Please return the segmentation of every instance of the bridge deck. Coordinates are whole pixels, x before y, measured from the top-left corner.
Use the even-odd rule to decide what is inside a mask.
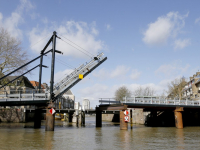
[[[110,101],[111,100],[99,100],[100,104],[99,106],[103,108],[104,107],[112,107],[117,105],[122,106],[119,104],[127,105],[127,108],[144,108],[144,111],[155,110],[165,110],[167,109],[172,110],[178,107],[182,107],[185,109],[200,109],[200,101],[182,100],[172,100],[160,99],[156,99],[152,97],[148,97],[144,98],[132,97],[134,98],[126,98],[124,102],[123,103],[119,103],[119,101],[114,102],[113,100],[111,104]]]

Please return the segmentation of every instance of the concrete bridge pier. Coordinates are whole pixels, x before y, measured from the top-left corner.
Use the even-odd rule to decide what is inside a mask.
[[[176,128],[181,129],[183,128],[183,121],[182,117],[183,107],[177,107],[174,111],[175,118],[175,122]]]
[[[102,111],[97,108],[99,107],[96,107],[96,127],[102,127]]]
[[[42,110],[40,109],[35,109],[34,120],[34,128],[41,128],[41,120]]]
[[[128,128],[128,122],[125,122],[124,119],[124,115],[125,117],[124,112],[126,110],[122,110],[121,112],[120,110],[120,130],[127,130]]]
[[[54,103],[50,103],[52,104],[49,104],[46,110],[46,120],[45,127],[45,131],[54,131],[55,119],[55,112],[53,115],[50,113],[50,109],[53,108],[55,109]]]

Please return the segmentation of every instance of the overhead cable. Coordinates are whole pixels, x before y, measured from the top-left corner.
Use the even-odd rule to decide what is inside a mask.
[[[69,41],[80,48],[88,53],[94,57],[96,56],[94,55],[80,46],[73,42],[67,38],[63,36],[60,37],[62,37]]]

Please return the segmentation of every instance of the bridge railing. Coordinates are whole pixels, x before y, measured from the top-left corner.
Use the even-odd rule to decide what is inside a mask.
[[[100,104],[106,103],[111,104],[117,104],[122,103],[120,101],[116,101],[115,98],[100,98],[99,103],[100,101]]]
[[[164,105],[162,104],[167,105],[187,105],[200,106],[200,100],[169,100],[157,97],[147,97],[149,98],[143,97],[144,98],[140,97],[139,98],[137,97],[128,97],[130,98],[125,98],[125,101],[123,102],[128,103],[135,103],[142,104],[140,103],[149,104],[160,104]]]
[[[30,90],[28,91],[8,91],[10,92],[6,91],[0,91],[0,102],[15,101],[32,101],[36,100],[34,101],[39,100],[49,100],[49,94],[47,93],[37,93],[37,91],[35,90]]]
[[[116,101],[115,98],[100,98],[99,102],[101,103],[99,104],[111,104],[124,103],[128,103],[143,104],[166,105],[181,105],[196,106],[200,106],[200,100],[168,100],[163,98],[155,97],[125,97],[123,101],[119,102],[121,101]]]

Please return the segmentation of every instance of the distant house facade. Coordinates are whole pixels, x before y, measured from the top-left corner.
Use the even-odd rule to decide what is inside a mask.
[[[185,99],[196,100],[200,100],[200,72],[196,72],[196,74],[195,74],[191,77],[190,77],[188,82],[186,84],[183,90],[183,98]]]
[[[30,82],[27,77],[23,76],[22,76],[19,78],[15,80],[14,80],[16,78],[19,76],[9,76],[4,79],[0,81],[0,86],[2,86],[8,83],[10,84],[6,86],[0,89],[0,94],[12,94],[27,93],[31,93],[35,90],[33,85]],[[13,80],[15,81],[12,81],[14,82],[9,83],[9,82]],[[21,106],[22,109],[24,106]],[[27,107],[28,107],[30,106],[25,106]]]
[[[58,98],[55,102],[56,109],[74,109],[75,97],[72,92],[73,91],[69,90],[68,91],[64,93],[62,97]]]
[[[91,109],[90,108],[90,101],[88,99],[84,99],[82,102],[82,107],[83,111]]]
[[[0,81],[0,86],[2,86],[13,80],[14,80],[14,81],[10,83],[6,86],[0,89],[0,94],[10,94],[25,93],[29,93],[38,92],[39,88],[39,82],[35,81],[29,81],[29,79],[27,77],[23,76],[15,80],[14,79],[18,77],[19,76],[9,76],[4,79]],[[71,91],[72,90],[68,90],[64,95],[56,100],[55,104],[57,109],[74,109],[74,105],[75,97]],[[44,83],[41,85],[42,92],[46,92],[49,91],[49,87],[48,84]],[[27,108],[31,106],[26,106]]]
[[[6,84],[11,81],[14,80],[13,82],[10,83],[6,86],[0,89],[0,91],[1,93],[6,91],[7,94],[13,94],[21,92],[22,93],[31,93],[34,89],[34,88],[30,82],[27,77],[23,76],[15,80],[14,79],[18,77],[19,76],[9,76],[7,77],[1,81],[0,80],[0,85],[2,86]]]

